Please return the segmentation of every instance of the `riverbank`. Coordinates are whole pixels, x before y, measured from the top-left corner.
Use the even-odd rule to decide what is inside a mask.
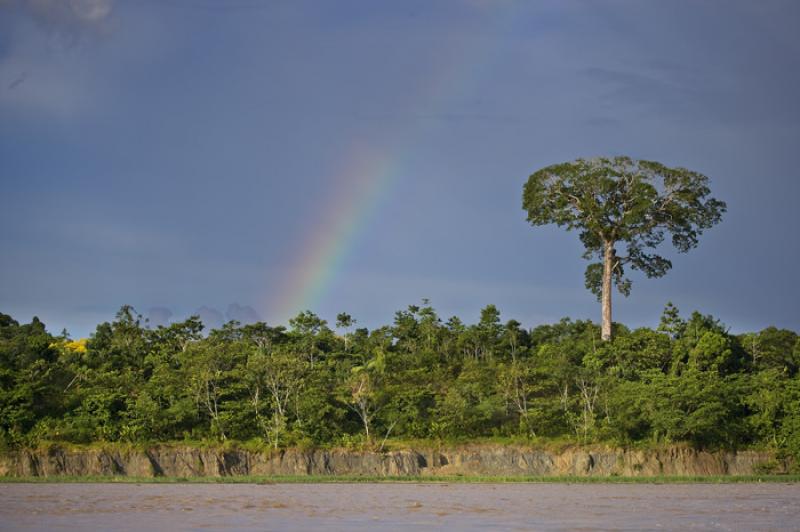
[[[364,480],[453,481],[475,479],[487,481],[557,479],[627,479],[749,477],[757,481],[775,475],[784,480],[792,469],[792,464],[769,451],[750,450],[730,451],[706,451],[678,445],[644,449],[631,449],[597,446],[576,446],[554,449],[509,445],[483,445],[428,448],[413,448],[380,452],[342,449],[291,449],[272,451],[227,447],[197,447],[182,445],[161,445],[138,448],[118,445],[67,448],[55,445],[41,448],[10,451],[0,454],[0,477],[7,479],[131,479],[135,481],[165,479],[222,479],[228,481],[255,481],[280,479],[285,482],[332,479],[350,481]]]

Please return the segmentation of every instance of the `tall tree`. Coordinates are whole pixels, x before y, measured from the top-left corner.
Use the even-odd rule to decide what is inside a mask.
[[[350,328],[355,325],[356,321],[350,314],[343,312],[336,315],[336,328],[345,330],[343,338],[344,340],[345,352],[348,352],[349,348],[349,344]]]
[[[527,220],[534,226],[551,224],[579,230],[580,238],[586,249],[584,259],[595,257],[600,261],[587,266],[586,285],[602,302],[602,319],[601,338],[611,340],[612,308],[611,292],[613,283],[627,297],[632,283],[625,276],[624,266],[641,271],[649,277],[661,277],[673,266],[669,260],[650,251],[658,247],[669,232],[673,244],[679,252],[686,252],[697,245],[700,234],[720,221],[726,207],[724,202],[709,197],[708,179],[705,175],[683,168],[672,168],[653,161],[636,160],[622,156],[611,158],[579,159],[542,168],[530,176],[523,190],[523,208],[527,213]],[[625,245],[626,255],[617,255],[618,244]]]

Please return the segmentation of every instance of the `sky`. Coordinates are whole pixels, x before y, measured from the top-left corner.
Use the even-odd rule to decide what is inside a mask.
[[[634,274],[631,296],[614,295],[614,319],[631,327],[655,326],[668,300],[686,314],[694,310],[715,316],[736,333],[774,326],[800,330],[800,290],[796,274],[800,258],[800,166],[800,3],[792,1],[690,1],[338,0],[0,0],[0,311],[25,322],[38,315],[51,331],[85,337],[127,303],[157,326],[198,314],[212,327],[230,319],[284,324],[301,310],[311,310],[332,323],[344,311],[368,328],[391,323],[395,312],[428,298],[440,315],[475,322],[487,303],[529,328],[567,317],[599,321],[600,305],[584,286],[582,248],[577,235],[553,226],[531,227],[521,206],[522,187],[531,173],[544,166],[581,157],[624,155],[689,168],[709,176],[713,195],[729,205],[722,222],[702,235],[699,246],[685,255],[663,248],[675,267],[661,280]]]

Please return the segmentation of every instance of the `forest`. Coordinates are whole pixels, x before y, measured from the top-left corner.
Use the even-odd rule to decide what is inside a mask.
[[[267,448],[314,446],[383,449],[387,441],[463,442],[489,438],[500,442],[653,445],[683,442],[701,448],[765,448],[800,459],[800,337],[793,331],[771,327],[755,333],[733,335],[717,318],[696,312],[684,317],[672,303],[665,307],[658,327],[630,330],[615,322],[613,340],[601,342],[598,324],[571,319],[527,329],[515,320],[504,321],[494,304],[482,309],[478,323],[468,324],[453,316],[444,322],[427,300],[395,313],[392,323],[372,330],[361,328],[349,314],[339,314],[333,327],[309,310],[290,320],[288,327],[231,322],[207,332],[197,316],[166,326],[151,327],[132,307],[123,305],[112,322],[99,324],[89,339],[70,339],[66,332],[53,336],[36,317],[27,325],[0,313],[0,446],[6,449],[56,443],[126,442],[148,444],[164,442],[247,442]]]

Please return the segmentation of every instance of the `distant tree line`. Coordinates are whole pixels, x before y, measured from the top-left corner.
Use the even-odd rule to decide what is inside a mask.
[[[87,341],[51,335],[37,318],[26,325],[0,313],[0,445],[8,447],[53,442],[163,442],[181,440],[255,440],[276,448],[297,445],[364,445],[378,447],[386,438],[452,441],[489,437],[535,442],[555,439],[579,443],[604,442],[618,444],[687,442],[700,447],[766,446],[800,458],[800,341],[796,332],[770,327],[758,333],[731,335],[718,320],[695,312],[685,319],[673,305],[667,305],[658,328],[629,330],[615,323],[613,341],[602,342],[598,324],[568,319],[526,330],[515,320],[504,322],[493,304],[483,309],[478,323],[467,325],[455,316],[444,322],[426,301],[396,313],[392,324],[367,331],[346,314],[339,314],[334,329],[312,312],[300,313],[286,327],[231,322],[205,335],[198,317],[151,329],[131,307],[123,306],[112,323],[101,323]]]

